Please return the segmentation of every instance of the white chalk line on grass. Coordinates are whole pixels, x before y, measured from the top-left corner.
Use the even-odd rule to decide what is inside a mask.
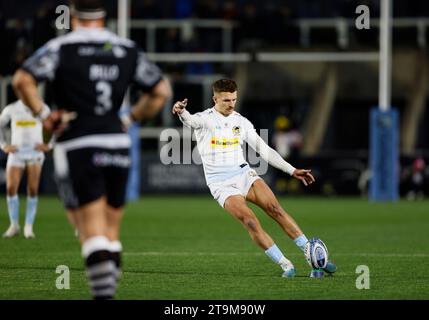
[[[264,253],[260,253],[238,252],[159,252],[150,251],[146,252],[124,252],[124,255],[131,256],[260,256]],[[344,256],[367,257],[387,257],[398,258],[415,257],[428,258],[429,254],[423,253],[410,253],[408,254],[404,253],[336,253],[332,256]],[[286,256],[299,256],[302,254],[289,254]]]

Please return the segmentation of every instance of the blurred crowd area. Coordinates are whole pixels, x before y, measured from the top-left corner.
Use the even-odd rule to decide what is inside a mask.
[[[353,18],[357,16],[355,10],[358,5],[367,5],[370,9],[371,17],[379,18],[379,0],[267,0],[263,1],[245,0],[134,0],[131,4],[131,19],[167,19],[179,21],[185,19],[216,19],[233,23],[231,52],[251,51],[274,46],[302,46],[301,33],[295,21],[302,19],[327,18]],[[12,74],[28,55],[57,34],[54,23],[58,16],[54,9],[59,5],[68,3],[64,0],[20,0],[18,6],[15,1],[0,0],[0,33],[2,41],[2,49],[0,53],[0,75]],[[156,35],[156,52],[224,52],[222,28],[206,28],[195,30],[190,37],[183,38],[180,28],[157,28]],[[411,1],[395,0],[394,7],[394,17],[429,17],[429,0],[415,0]],[[313,30],[311,43],[315,45],[336,45],[337,39],[335,27],[329,30],[322,28]],[[364,34],[356,34],[351,37],[350,44],[377,46],[378,30],[374,28]],[[143,49],[147,50],[147,34],[145,29],[131,29],[131,36]],[[117,14],[117,0],[106,0],[108,19],[115,19]],[[205,65],[182,72],[209,73],[213,71],[212,66]],[[406,41],[410,39],[407,33],[402,38]]]
[[[169,19],[195,18],[202,19],[222,19],[235,20],[244,18],[250,15],[256,19],[272,20],[270,16],[280,14],[287,18],[311,18],[334,17],[355,17],[355,8],[359,5],[368,5],[375,15],[379,14],[379,0],[291,0],[266,0],[262,1],[252,0],[137,0],[132,1],[131,14],[132,18]],[[34,12],[40,10],[36,15],[44,14],[40,11],[49,11],[54,7],[61,4],[67,4],[66,0],[19,0],[19,7],[15,2],[2,0],[1,7],[4,16],[8,18],[34,18]],[[395,17],[424,17],[429,15],[429,3],[424,0],[416,0],[410,1],[394,0],[394,12]],[[106,5],[109,15],[115,15],[117,7],[117,0],[105,0]]]

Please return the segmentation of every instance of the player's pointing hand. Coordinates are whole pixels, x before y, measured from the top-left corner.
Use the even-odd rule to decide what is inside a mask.
[[[187,104],[187,98],[185,98],[185,99],[181,101],[177,101],[173,106],[172,111],[173,114],[181,114],[184,110]]]
[[[293,177],[302,181],[305,186],[307,186],[315,182],[315,179],[311,173],[311,170],[303,169],[296,169],[293,173]]]

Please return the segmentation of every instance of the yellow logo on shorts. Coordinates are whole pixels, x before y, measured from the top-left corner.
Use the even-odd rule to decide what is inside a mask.
[[[16,126],[21,127],[33,127],[37,125],[37,122],[34,120],[20,120],[16,121]]]
[[[212,137],[211,140],[211,147],[214,148],[220,147],[223,148],[234,147],[239,145],[239,138],[222,138]]]

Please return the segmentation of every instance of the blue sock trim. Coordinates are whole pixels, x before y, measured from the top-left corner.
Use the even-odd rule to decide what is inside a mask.
[[[19,223],[19,199],[18,195],[16,195],[11,197],[7,196],[7,202],[9,218],[11,223],[18,225]]]
[[[34,223],[35,218],[36,214],[38,201],[38,197],[27,197],[26,211],[26,215],[25,224],[29,225],[33,225]]]
[[[265,252],[274,262],[278,264],[280,261],[284,256],[283,254],[277,246],[276,244],[272,244],[274,245],[272,246],[265,251]]]
[[[305,248],[305,245],[308,241],[307,237],[303,234],[299,236],[295,239],[294,240],[295,243],[303,252]]]

